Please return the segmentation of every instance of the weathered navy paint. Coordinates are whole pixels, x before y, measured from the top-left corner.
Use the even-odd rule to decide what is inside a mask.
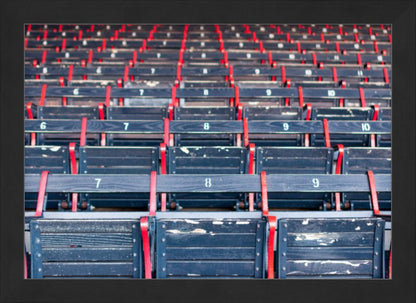
[[[59,220],[35,219],[30,222],[32,267],[32,278],[39,278],[58,277],[62,278],[105,277],[142,278],[141,249],[141,239],[139,231],[139,220]]]
[[[233,278],[237,277],[248,278],[263,278],[265,269],[263,265],[264,242],[265,236],[265,221],[249,219],[179,219],[175,220],[163,219],[157,221],[157,243],[156,247],[157,251],[156,278],[203,278],[207,277],[224,278]]]
[[[305,218],[301,219],[279,219],[278,244],[276,253],[277,263],[277,278],[345,278],[349,276],[356,278],[384,278],[384,220],[375,218],[333,219],[324,219]]]

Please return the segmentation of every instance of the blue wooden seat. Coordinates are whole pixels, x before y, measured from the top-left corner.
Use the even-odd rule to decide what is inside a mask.
[[[95,120],[99,119],[99,112],[97,106],[38,106],[38,119],[79,119],[82,117],[86,117],[90,120]],[[80,138],[80,134],[46,133],[39,133],[37,136],[37,144],[42,145],[66,145],[71,142],[79,143]],[[86,145],[99,145],[99,134],[87,134],[86,139]]]
[[[342,174],[364,174],[367,170],[371,170],[375,174],[391,174],[391,148],[387,147],[382,148],[380,147],[375,148],[367,147],[354,148],[350,147],[345,149],[343,158],[342,169]],[[371,206],[370,196],[368,194],[358,193],[343,193],[343,203],[349,203],[349,207],[352,209],[369,209]],[[378,201],[380,210],[391,210],[391,192],[378,192]]]
[[[351,108],[333,107],[331,108],[312,108],[311,119],[314,120],[321,120],[326,119],[329,121],[335,121],[333,120],[342,121],[355,121],[353,120],[366,121],[371,120],[374,111],[370,108]],[[369,146],[369,135],[363,135],[351,134],[345,133],[347,134],[330,134],[331,145],[342,144],[345,146]],[[325,140],[324,135],[318,134],[311,134],[311,145],[316,146],[325,146]]]
[[[243,174],[248,173],[248,152],[246,148],[236,147],[169,147],[168,154],[168,174],[195,174],[199,175],[210,174]],[[225,207],[232,208],[238,205],[239,202],[244,200],[244,194],[238,193],[221,193],[205,194],[188,192],[190,193],[175,193],[170,195],[170,204],[175,203],[177,207]]]
[[[256,169],[257,173],[264,171],[268,174],[297,174],[301,175],[308,174],[332,174],[333,150],[329,148],[313,147],[258,147],[256,155]],[[278,193],[268,192],[269,208],[312,208],[310,209],[326,208],[326,202],[331,202],[331,193],[301,193]],[[257,201],[261,201],[260,195],[258,195]],[[317,183],[319,187],[319,179]]]
[[[184,279],[193,278],[265,278],[264,262],[265,232],[266,221],[259,219],[225,219],[159,219],[156,223],[156,278],[179,278]]]
[[[150,174],[151,171],[158,171],[158,166],[159,153],[158,148],[152,147],[110,147],[106,146],[98,147],[89,147],[80,147],[79,152],[80,174]],[[147,209],[149,197],[149,195],[144,193],[113,193],[103,194],[92,193],[81,195],[81,200],[85,200],[88,204],[94,207],[137,207]]]
[[[167,117],[167,106],[125,106],[119,107],[115,106],[107,107],[107,120],[119,120],[123,121],[136,120],[162,120]],[[117,134],[111,133],[107,135],[107,145],[112,146],[158,146],[163,140],[163,136],[156,134]]]
[[[280,219],[278,223],[278,242],[276,254],[277,262],[277,278],[282,279],[340,279],[347,278],[354,279],[363,278],[367,279],[384,278],[384,230],[385,222],[378,218],[356,218],[352,219],[340,218],[330,218],[320,219],[308,218],[298,219]]]
[[[141,241],[139,220],[107,219],[33,219],[30,223],[31,249],[31,268],[32,278],[142,278],[142,264]]]
[[[235,120],[235,111],[234,107],[208,107],[174,107],[174,120],[196,120],[203,121],[224,120],[222,121],[231,120]],[[235,134],[175,134],[175,146],[231,146],[235,145]]]
[[[298,107],[267,106],[247,106],[243,108],[243,117],[249,120],[261,120],[265,121],[270,120],[302,120],[302,109]],[[257,146],[301,146],[302,144],[303,134],[249,134],[250,142],[255,144]]]
[[[70,174],[69,163],[69,156],[68,147],[64,146],[25,146],[25,173],[32,174],[39,174],[46,169],[52,173],[65,174]],[[48,196],[48,208],[56,209],[62,201],[68,201],[68,195],[64,193],[50,193]],[[36,208],[37,198],[37,193],[25,193],[25,209],[32,209]]]

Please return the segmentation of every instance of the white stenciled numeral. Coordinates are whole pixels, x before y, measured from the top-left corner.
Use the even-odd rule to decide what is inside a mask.
[[[244,43],[240,42],[239,45],[239,46],[241,49],[244,45]]]
[[[289,54],[289,59],[295,59],[295,55],[293,54]]]
[[[283,48],[284,47],[283,43],[278,43],[277,46],[279,48]]]
[[[203,70],[203,74],[207,74],[208,72],[208,71],[205,67]]]
[[[334,60],[339,60],[339,56],[338,55],[334,55]]]
[[[96,178],[94,179],[97,183],[96,184],[96,188],[99,188],[100,183],[102,179],[100,178]]]
[[[316,48],[319,49],[321,48],[321,45],[320,44],[316,44]]]
[[[201,47],[205,47],[205,42],[202,42],[200,43]]]
[[[313,187],[318,188],[320,185],[319,179],[318,178],[314,178],[312,179]]]
[[[78,95],[79,93],[79,88],[78,90],[77,88],[73,90],[73,95]]]
[[[354,46],[355,49],[359,49],[359,44],[355,43]]]
[[[211,179],[212,178],[205,178],[205,187],[210,188],[212,186]]]
[[[359,76],[363,76],[363,71],[359,70],[357,72],[358,77]]]
[[[266,94],[267,96],[271,96],[272,94],[272,93],[271,89],[266,89]]]
[[[251,53],[247,53],[246,56],[247,58],[251,58]]]
[[[275,35],[274,37],[274,34],[269,34],[269,38],[272,39],[274,39]]]
[[[306,69],[308,70],[305,70],[305,75],[307,76],[311,76],[312,75],[312,71],[310,69]]]
[[[335,91],[333,90],[328,90],[328,96],[330,97],[334,97],[335,95]]]
[[[110,57],[113,58],[117,57],[116,56],[116,53],[112,52],[114,53],[111,53]]]
[[[203,91],[203,95],[206,96],[210,95],[209,94],[209,90],[208,89],[204,89]]]
[[[41,122],[40,127],[40,129],[46,129],[46,125],[47,127],[46,122]]]
[[[289,124],[287,123],[283,123],[283,129],[286,131],[290,130],[289,129]]]
[[[48,70],[47,67],[45,67],[42,69],[42,73],[46,74],[47,72],[48,74]]]
[[[201,58],[206,58],[206,54],[205,53],[201,53]]]
[[[256,68],[255,70],[255,74],[258,75],[260,74],[260,70]]]
[[[124,130],[128,130],[129,123],[127,122],[122,123],[124,124]]]
[[[162,54],[158,53],[156,54],[157,58],[160,58],[162,56],[160,55]]]
[[[381,56],[377,56],[377,60],[379,61],[383,61],[383,57]]]
[[[97,75],[98,74],[101,74],[102,72],[101,66],[100,68],[99,66],[96,70]]]
[[[140,96],[143,96],[144,92],[144,89],[139,89],[139,92]]]
[[[155,68],[151,68],[151,74],[154,74],[155,72]]]
[[[204,130],[209,130],[210,128],[210,124],[208,123],[204,123],[204,127],[203,125]]]
[[[238,38],[241,36],[239,35],[241,34],[237,33],[234,35]],[[240,47],[241,47],[241,46],[240,45]]]
[[[125,40],[123,40],[122,43],[123,46],[126,46],[127,45],[127,41]]]
[[[369,123],[362,123],[361,126],[362,126],[362,130],[365,131],[370,131],[370,127]]]
[[[165,39],[163,42],[163,46],[166,46],[167,43]]]
[[[65,58],[69,58],[70,57],[70,53],[68,52],[65,53]]]

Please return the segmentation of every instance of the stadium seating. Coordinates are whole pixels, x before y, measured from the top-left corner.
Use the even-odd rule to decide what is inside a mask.
[[[385,257],[390,255],[391,211],[391,91],[392,63],[391,25],[228,24],[25,24],[25,198],[26,268],[29,278],[237,279],[387,279],[390,272]]]

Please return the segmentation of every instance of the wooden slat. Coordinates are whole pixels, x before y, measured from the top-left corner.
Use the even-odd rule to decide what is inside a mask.
[[[240,173],[240,169],[238,168],[216,167],[194,166],[196,167],[180,167],[175,169],[175,173],[178,174],[233,174]]]
[[[351,174],[361,174],[366,173],[367,170],[372,170],[374,174],[375,173],[383,173],[381,174],[391,173],[391,157],[388,161],[388,159],[365,159],[349,158],[348,161],[348,173]]]
[[[34,226],[38,224],[42,232],[49,233],[78,233],[82,232],[87,234],[90,233],[131,233],[133,224],[138,224],[138,220],[90,220],[86,219],[62,220],[53,220],[49,219],[45,220],[39,219],[41,220],[33,220],[32,223]]]
[[[64,160],[68,161],[69,160],[62,158],[64,157],[53,157],[48,156],[44,157],[25,157],[25,167],[35,166],[36,167],[46,167],[46,168],[55,166],[56,167],[61,167],[61,171],[63,171],[64,165],[65,165]]]
[[[87,173],[92,174],[148,174],[151,172],[152,168],[151,166],[132,166],[104,167],[98,167],[88,166],[87,169]],[[80,173],[85,173],[85,171],[81,171]]]
[[[106,167],[117,166],[147,166],[151,167],[151,163],[153,159],[150,157],[125,158],[121,150],[120,153],[118,157],[115,156],[111,157],[93,157],[87,156],[87,165],[90,166],[99,166],[101,165]]]
[[[348,259],[352,260],[356,259],[361,260],[372,260],[374,251],[372,247],[288,247],[286,254],[287,259],[296,260],[294,259],[307,260],[343,260]]]
[[[296,260],[297,261],[288,260],[287,265],[287,276],[305,275],[309,276],[318,275],[344,275],[348,274],[357,275],[371,275],[373,270],[373,264],[372,260],[316,260],[312,261]]]
[[[94,248],[95,247],[81,248],[77,247],[73,248],[64,248],[61,247],[57,248],[46,248],[42,249],[42,257],[43,261],[63,261],[67,262],[88,261],[125,261],[130,260],[132,263],[133,257],[133,253],[131,248],[116,247],[112,247]]]
[[[192,233],[166,233],[166,246],[176,247],[195,246],[196,242],[199,247],[254,247],[256,239],[255,238],[255,234],[240,233],[236,234],[228,234],[208,233],[202,229],[200,230],[196,229],[196,231]]]
[[[255,247],[242,248],[238,247],[231,248],[229,247],[217,247],[213,248],[203,247],[167,247],[166,252],[168,260],[230,260],[255,260]]]
[[[111,157],[118,157],[122,156],[122,158],[148,158],[152,156],[152,151],[157,154],[157,148],[147,147],[132,147],[125,146],[121,147],[89,147],[81,148],[80,151],[83,152],[84,150],[88,157]]]
[[[218,156],[213,157],[209,155],[206,157],[199,157],[191,155],[188,157],[177,157],[173,160],[175,160],[176,169],[180,168],[193,167],[201,167],[212,168],[217,167],[232,168],[236,169],[234,173],[239,173],[241,162],[242,161],[241,157],[216,157]]]
[[[308,158],[300,157],[292,158],[280,157],[272,158],[263,158],[262,168],[265,169],[270,168],[274,168],[278,167],[282,169],[287,169],[289,172],[291,168],[300,168],[298,167],[304,168],[306,174],[311,168],[314,170],[313,173],[319,173],[324,174],[328,171],[326,169],[327,165],[327,158],[312,158],[306,157]]]
[[[166,266],[167,276],[184,276],[189,277],[198,276],[227,276],[231,277],[236,276],[245,276],[249,277],[254,276],[255,269],[254,266],[254,261],[237,261],[233,262],[229,261],[203,261],[205,262],[197,261],[168,261]]]
[[[357,218],[347,219],[326,219],[304,218],[299,219],[286,219],[281,220],[280,224],[287,224],[287,229],[289,233],[293,233],[297,232],[302,233],[314,233],[337,232],[354,232],[358,233],[363,232],[374,232],[375,225],[378,220],[376,219]]]
[[[68,171],[63,169],[62,167],[55,167],[47,165],[43,166],[37,167],[30,167],[25,166],[25,173],[30,174],[40,174],[42,171],[47,170],[51,173],[58,174],[64,173],[68,173]]]
[[[133,276],[133,264],[130,262],[97,262],[91,263],[87,262],[77,263],[66,263],[54,262],[52,263],[43,263],[43,273],[44,277],[51,276],[76,276],[80,277],[85,276]]]
[[[72,245],[86,247],[103,246],[107,247],[122,246],[131,246],[133,242],[131,234],[125,233],[43,233],[41,236],[41,242],[43,247],[51,247],[66,246],[68,247]]]
[[[370,232],[365,232],[361,233],[355,232],[330,232],[312,233],[288,233],[288,246],[373,246],[374,233]]]
[[[301,158],[327,158],[332,151],[331,149],[327,148],[321,148],[317,147],[313,148],[303,147],[299,147],[287,148],[281,147],[279,148],[261,148],[257,149],[263,154],[263,158],[287,158],[287,157],[296,159]]]
[[[239,219],[232,219],[234,220],[226,219],[179,219],[175,220],[159,220],[158,223],[160,225],[165,225],[167,233],[171,229],[179,230],[185,232],[190,232],[196,229],[204,229],[207,233],[211,232],[218,233],[228,233],[233,234],[243,232],[256,233],[256,224],[264,224],[264,222],[259,220]]]

